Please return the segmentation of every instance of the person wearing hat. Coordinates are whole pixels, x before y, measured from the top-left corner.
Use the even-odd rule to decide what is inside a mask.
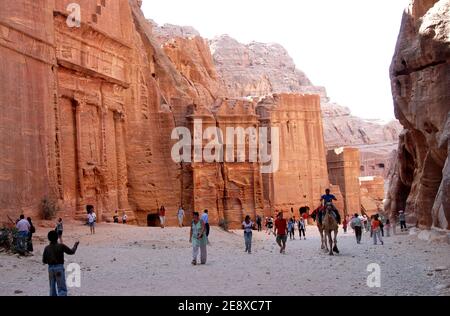
[[[402,209],[399,213],[399,218],[401,229],[402,232],[407,231],[408,231],[406,224],[406,216],[404,211]]]

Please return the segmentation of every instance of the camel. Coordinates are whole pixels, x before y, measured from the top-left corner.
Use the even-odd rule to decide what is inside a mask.
[[[331,212],[335,211],[331,205],[327,206],[325,210],[325,214],[322,220],[322,228],[325,235],[325,243],[327,243],[327,238],[330,247],[326,246],[327,251],[329,251],[329,255],[333,257],[334,253],[340,254],[337,245],[337,237],[338,231],[339,225],[338,227],[338,222],[332,214]],[[332,238],[331,232],[334,232],[334,238]]]
[[[311,216],[316,223],[317,226],[321,237],[321,249],[324,250],[329,251],[325,238],[323,226],[319,219],[320,213],[324,211],[324,207],[322,206],[321,206],[314,210],[314,211],[311,215]]]

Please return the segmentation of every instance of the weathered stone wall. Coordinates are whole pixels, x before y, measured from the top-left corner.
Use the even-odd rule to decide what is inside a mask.
[[[383,209],[383,203],[385,196],[384,185],[385,187],[385,181],[383,177],[360,177],[360,193],[362,209],[369,216],[380,213]]]
[[[288,213],[292,207],[296,211],[301,207],[309,206],[311,210],[319,205],[320,196],[329,185],[327,170],[325,148],[323,140],[323,129],[321,117],[320,97],[316,95],[281,94],[264,98],[258,105],[257,111],[260,117],[262,126],[269,126],[278,127],[280,131],[280,149],[279,170],[275,174],[263,174],[264,192],[264,197],[272,212],[277,209]]]
[[[353,116],[348,108],[332,102],[328,96],[325,87],[314,86],[308,78],[306,74],[299,70],[285,48],[277,44],[252,43],[243,44],[226,35],[212,39],[210,43],[215,65],[228,91],[228,95],[236,97],[259,96],[263,97],[275,93],[319,94],[321,98],[321,103],[325,143],[326,149],[333,149],[339,147],[355,147],[361,149],[361,165],[367,169],[362,173],[368,176],[377,176],[383,173],[387,175],[391,153],[398,144],[398,136],[403,128],[398,121],[393,121],[386,124],[376,121],[372,121]],[[157,33],[166,40],[171,32],[176,35],[188,37],[197,32],[191,28],[164,26],[158,28]],[[383,170],[371,168],[383,163],[387,167]],[[376,155],[376,164],[372,155]]]
[[[328,151],[327,158],[328,171],[330,180],[331,183],[339,186],[344,199],[344,208],[343,213],[346,215],[357,213],[359,213],[361,208],[360,189],[359,179],[360,173],[360,154],[358,149],[354,148],[336,148],[338,149]]]
[[[328,185],[319,96],[303,95],[276,95],[262,100],[226,100],[226,90],[216,72],[207,43],[199,37],[170,40],[163,45],[153,34],[152,24],[146,20],[139,7],[141,1],[133,0],[99,1],[87,0],[77,1],[82,6],[81,27],[69,27],[66,23],[68,1],[1,1],[0,24],[0,103],[2,111],[0,141],[0,212],[14,218],[21,214],[37,216],[41,200],[45,197],[57,200],[62,217],[83,219],[88,205],[94,206],[100,220],[110,221],[115,211],[128,214],[131,223],[156,225],[157,209],[164,204],[167,211],[168,225],[175,225],[178,206],[182,204],[187,212],[186,225],[190,219],[191,211],[210,210],[212,225],[224,219],[233,227],[238,227],[245,215],[271,214],[274,210],[316,206],[321,193]],[[280,171],[269,177],[262,177],[259,162],[221,163],[175,163],[171,157],[171,149],[176,140],[170,139],[174,127],[191,127],[196,116],[204,119],[204,127],[257,127],[273,123],[281,129],[280,142],[281,154]]]
[[[434,226],[448,229],[450,214],[445,204],[445,196],[444,192],[448,191],[448,170],[445,166],[448,155],[448,139],[445,135],[445,128],[450,108],[450,39],[450,3],[445,0],[437,1],[413,0],[404,15],[396,49],[391,68],[391,77],[396,116],[405,129],[400,138],[397,169],[392,175],[390,191],[399,193],[390,195],[386,202],[386,210],[395,217],[400,209],[405,209],[409,222],[424,228]]]
[[[47,152],[55,145],[46,138],[52,131],[51,125],[55,98],[54,67],[56,63],[55,56],[53,22],[53,1],[16,1],[0,0],[0,106],[1,110],[0,121],[0,204],[1,222],[7,221],[7,215],[15,219],[18,213],[25,212],[33,216],[38,215],[38,206],[44,197],[57,194],[52,186],[52,180],[49,173],[51,162],[48,158]]]

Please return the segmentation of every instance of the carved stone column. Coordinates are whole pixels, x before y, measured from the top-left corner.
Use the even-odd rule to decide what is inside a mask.
[[[124,133],[123,131],[124,127],[125,115],[120,112],[114,112],[115,130],[116,151],[117,167],[117,182],[118,202],[118,206],[120,210],[127,210],[130,208],[128,202],[128,196],[127,181],[128,177],[127,172],[127,167],[125,147],[124,140]]]
[[[82,132],[81,115],[83,111],[86,106],[86,102],[84,96],[75,95],[74,99],[75,111],[75,125],[76,133],[75,131],[76,143],[76,151],[75,149],[76,156],[76,160],[78,176],[78,185],[77,208],[77,215],[76,217],[81,219],[85,217],[84,201],[85,195],[85,190],[83,168],[82,141]]]

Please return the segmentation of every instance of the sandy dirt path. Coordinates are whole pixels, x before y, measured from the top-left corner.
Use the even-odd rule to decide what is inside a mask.
[[[239,231],[228,233],[213,227],[210,238],[211,245],[208,249],[208,265],[191,267],[191,249],[188,239],[189,230],[176,228],[140,228],[122,225],[102,224],[97,226],[97,234],[90,237],[88,228],[80,225],[66,225],[65,241],[70,247],[78,239],[81,243],[76,256],[66,256],[66,264],[75,263],[81,265],[81,287],[68,289],[70,295],[90,296],[103,295],[157,295],[170,296],[191,295],[195,296],[216,295],[242,296],[255,295],[267,296],[288,295],[302,296],[319,295],[450,295],[450,246],[446,244],[429,244],[413,236],[401,235],[385,239],[385,245],[374,246],[366,233],[362,245],[357,245],[352,231],[346,235],[340,230],[339,245],[341,254],[332,258],[320,250],[320,238],[316,227],[309,226],[307,230],[307,240],[288,241],[287,255],[281,255],[273,237],[263,233],[254,233],[253,255],[244,254],[243,232]],[[47,229],[39,227],[35,240],[35,253],[33,257],[20,258],[0,253],[0,295],[31,295],[44,296],[48,294],[48,282],[47,269],[41,262]],[[368,266],[372,263],[380,264],[381,272],[381,288],[371,288],[367,287]]]

